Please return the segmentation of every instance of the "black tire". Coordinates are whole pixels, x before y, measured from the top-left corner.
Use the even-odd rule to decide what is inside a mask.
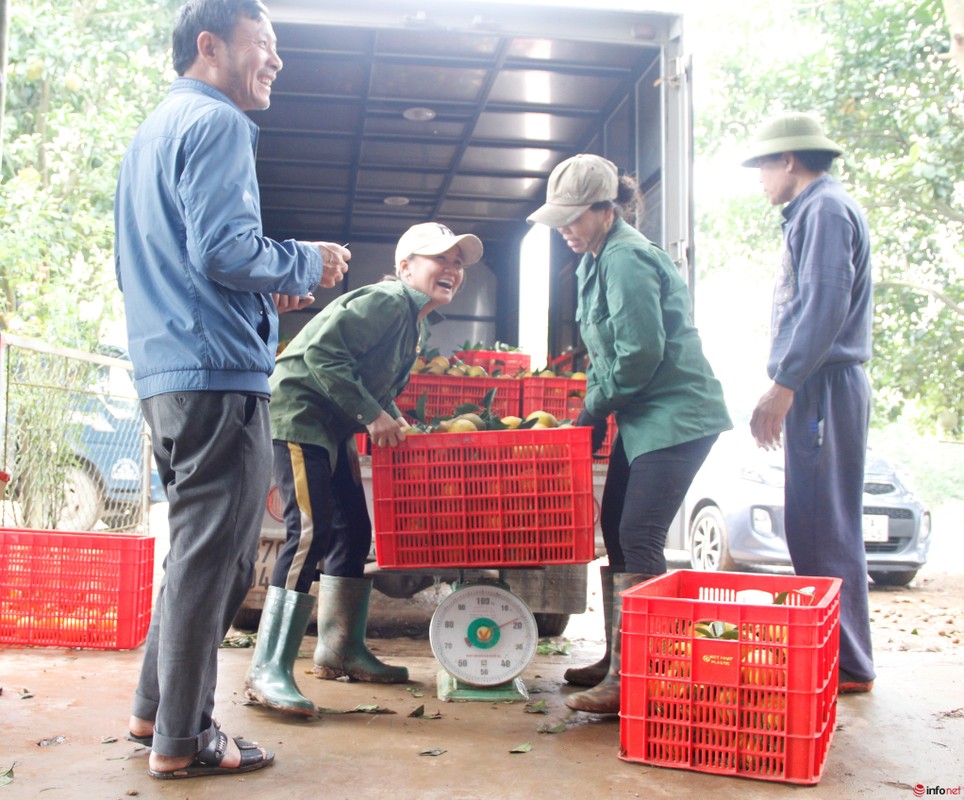
[[[869,573],[875,584],[881,586],[907,586],[913,581],[917,574],[918,570],[910,570],[894,572],[871,572]]]
[[[694,570],[713,572],[731,571],[737,568],[736,562],[731,558],[728,548],[728,535],[725,518],[719,508],[713,505],[707,505],[700,509],[693,518],[689,530],[689,541],[690,563]]]
[[[561,636],[568,625],[570,618],[570,614],[554,613],[544,613],[541,612],[532,614],[535,618],[540,638],[548,637]]]

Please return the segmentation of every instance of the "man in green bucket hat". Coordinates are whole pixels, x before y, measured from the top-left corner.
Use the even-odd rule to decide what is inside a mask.
[[[782,205],[784,244],[772,307],[771,346],[767,369],[773,383],[758,402],[751,418],[751,431],[759,446],[769,449],[785,445],[785,535],[796,574],[841,577],[839,690],[845,693],[870,692],[875,677],[870,629],[867,568],[862,532],[864,467],[871,401],[869,383],[863,365],[870,358],[873,309],[869,231],[863,211],[829,173],[833,162],[844,149],[826,136],[820,123],[809,115],[791,111],[764,122],[749,145],[743,166],[758,168],[764,192],[772,205]]]

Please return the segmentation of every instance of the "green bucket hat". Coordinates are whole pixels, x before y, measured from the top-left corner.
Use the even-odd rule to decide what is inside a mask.
[[[741,162],[743,167],[757,167],[761,158],[787,152],[810,151],[830,152],[836,156],[842,155],[844,149],[826,136],[819,121],[808,113],[790,112],[776,116],[761,125],[748,147],[748,156]]]

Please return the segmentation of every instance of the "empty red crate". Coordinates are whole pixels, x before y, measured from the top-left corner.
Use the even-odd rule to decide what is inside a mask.
[[[151,616],[154,550],[154,537],[142,535],[25,530],[1,528],[0,533],[0,645],[68,647],[95,649],[128,649],[136,647],[145,640]]]
[[[519,430],[413,435],[396,448],[372,447],[372,489],[377,563],[385,568],[534,566],[553,564],[586,563],[594,558],[593,496],[589,428]]]
[[[502,375],[509,375],[513,376],[530,369],[531,359],[529,355],[519,352],[512,352],[481,350],[470,350],[457,352],[454,357],[471,366],[483,366],[490,375],[498,371]]]
[[[681,570],[644,582],[623,593],[620,755],[624,760],[711,773],[811,785],[820,780],[833,732],[836,715],[840,579],[831,578],[733,573],[709,573]],[[720,621],[732,625],[737,639],[705,638],[694,630],[698,622]],[[789,592],[788,604],[766,605],[747,602],[742,590],[758,590],[774,595]],[[812,597],[799,590],[813,587]]]
[[[480,406],[487,393],[494,388],[495,392],[491,406],[492,413],[499,417],[519,415],[522,388],[519,381],[512,379],[423,374],[413,374],[409,383],[395,401],[399,409],[413,422],[411,411],[416,408],[420,397],[426,394],[425,413],[427,422],[436,417],[451,416],[458,406],[471,403]]]

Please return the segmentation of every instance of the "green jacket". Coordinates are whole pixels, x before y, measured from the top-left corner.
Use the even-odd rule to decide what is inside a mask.
[[[428,296],[394,279],[366,286],[347,293],[330,303],[297,334],[278,357],[275,370],[270,380],[272,395],[269,407],[273,439],[323,446],[328,450],[334,468],[339,443],[371,422],[384,410],[397,419],[401,414],[393,400],[408,383],[410,370],[428,337],[428,321],[417,321],[417,314],[429,300]]]
[[[586,410],[598,419],[614,414],[630,464],[639,455],[712,435],[733,428],[724,401],[722,389],[702,351],[701,341],[693,324],[688,287],[666,253],[625,222],[617,219],[597,259],[587,252],[577,268],[578,295],[576,317],[588,354]]]

